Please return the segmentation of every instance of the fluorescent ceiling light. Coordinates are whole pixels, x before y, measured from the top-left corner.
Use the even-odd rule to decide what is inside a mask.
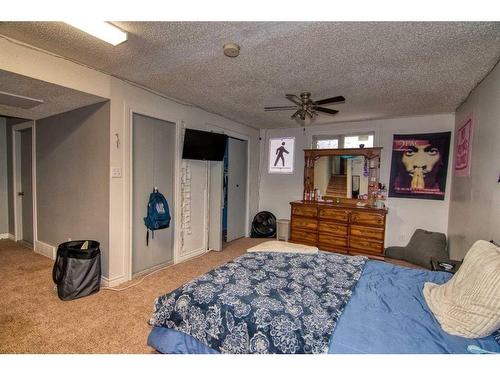
[[[104,21],[66,21],[66,23],[91,35],[115,46],[121,44],[127,40],[127,33],[123,31],[109,23]]]

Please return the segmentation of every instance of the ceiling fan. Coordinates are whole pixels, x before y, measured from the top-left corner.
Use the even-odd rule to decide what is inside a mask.
[[[338,96],[315,101],[311,100],[311,92],[303,92],[299,96],[292,94],[286,94],[285,97],[296,105],[292,106],[265,107],[264,111],[296,110],[295,113],[290,117],[293,119],[305,120],[307,116],[311,118],[318,115],[317,111],[333,115],[339,112],[337,110],[321,107],[321,105],[326,105],[336,103],[341,103],[345,102],[345,98],[342,96]]]

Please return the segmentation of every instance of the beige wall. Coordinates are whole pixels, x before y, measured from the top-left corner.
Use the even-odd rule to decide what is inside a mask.
[[[479,239],[500,241],[500,183],[498,182],[500,171],[500,65],[497,65],[493,70],[470,95],[466,101],[456,111],[456,130],[469,115],[473,115],[473,131],[472,154],[470,177],[461,177],[453,176],[449,220],[449,235],[451,256],[456,259],[462,259],[472,244]]]
[[[302,198],[304,158],[303,149],[312,147],[312,136],[317,135],[358,133],[367,131],[375,132],[375,139],[376,145],[383,147],[381,158],[381,177],[380,181],[388,186],[389,182],[393,134],[405,134],[450,131],[454,130],[454,114],[435,115],[398,118],[333,124],[329,125],[308,126],[304,132],[302,128],[274,129],[261,130],[262,137],[260,191],[259,209],[271,211],[279,218],[290,218],[290,206],[288,202]],[[386,233],[386,246],[399,245],[406,245],[416,228],[421,228],[438,232],[447,233],[450,190],[451,163],[449,163],[445,200],[441,201],[399,198],[389,198],[387,202],[389,209]],[[296,137],[294,174],[288,175],[268,174],[267,167],[268,144],[270,137],[287,137],[292,136]],[[450,155],[454,145],[450,145]]]
[[[8,199],[7,166],[7,132],[6,119],[1,117],[0,118],[0,236],[3,235],[8,234],[9,229],[8,226]]]
[[[110,103],[106,102],[82,108],[37,121],[36,126],[38,241],[55,246],[70,239],[93,239],[100,242],[103,256],[103,275],[107,275],[108,268],[109,232],[109,131]]]
[[[2,37],[0,41],[0,69],[22,75],[81,91],[105,98],[109,98],[110,94],[110,86],[111,76],[75,63],[48,53],[42,53],[40,49],[24,47],[22,42],[14,42]]]
[[[113,285],[128,279],[126,265],[129,254],[130,226],[130,112],[134,111],[153,117],[169,121],[178,121],[191,128],[222,130],[231,135],[249,140],[250,156],[249,182],[252,187],[249,196],[250,206],[248,218],[253,217],[258,208],[258,190],[253,187],[258,186],[259,150],[259,131],[255,129],[187,104],[181,104],[151,92],[126,83],[110,76],[43,52],[22,46],[0,38],[0,69],[20,74],[110,99],[110,127],[108,127],[108,159],[111,167],[122,168],[122,178],[111,178],[108,170],[109,196],[109,256],[108,281]],[[120,145],[117,149],[115,142],[115,133],[120,137]]]
[[[130,245],[130,177],[130,155],[131,145],[130,132],[131,126],[130,121],[132,112],[172,122],[180,123],[183,127],[204,130],[222,131],[229,135],[248,140],[250,153],[249,180],[250,187],[249,196],[249,220],[257,213],[258,205],[258,189],[253,188],[258,184],[259,152],[259,130],[238,123],[208,112],[193,106],[181,104],[128,84],[113,78],[111,88],[111,135],[118,134],[122,142],[119,149],[111,141],[110,156],[111,167],[122,167],[123,175],[122,179],[111,179],[110,188],[110,259],[112,259],[109,278],[112,284],[127,279],[130,269],[127,265],[127,258]],[[177,163],[181,161],[182,142],[179,137],[179,152],[177,156]],[[180,261],[179,245],[177,246],[174,261]],[[201,237],[204,229],[199,228],[198,232]],[[175,182],[180,183],[180,174]],[[180,204],[176,212],[180,213]]]

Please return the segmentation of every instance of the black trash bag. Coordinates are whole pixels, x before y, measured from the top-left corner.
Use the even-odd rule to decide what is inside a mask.
[[[254,220],[253,218],[251,233],[251,237],[258,238],[275,237],[276,233],[276,217],[271,213],[267,211],[261,211],[255,215]]]
[[[66,301],[84,297],[99,291],[101,280],[101,261],[100,246],[99,242],[91,240],[80,240],[62,243],[58,247],[56,260],[54,264],[52,276],[54,282],[57,286],[57,293],[59,298]]]

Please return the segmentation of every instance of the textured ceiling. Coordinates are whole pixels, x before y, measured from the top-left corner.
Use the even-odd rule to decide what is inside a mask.
[[[0,105],[0,116],[15,117],[26,119],[39,119],[65,112],[81,107],[105,101],[106,99],[64,87],[9,72],[0,70],[0,90],[6,92],[17,95],[44,100],[43,104],[34,107],[30,109],[26,109],[4,105]]]
[[[65,24],[52,22],[1,22],[0,33],[10,37],[137,83],[183,101],[246,124],[262,128],[300,126],[289,118],[291,112],[263,112],[263,106],[289,105],[283,94],[311,91],[313,99],[342,95],[346,97],[346,103],[330,107],[341,111],[335,116],[321,115],[315,120],[316,124],[454,111],[474,87],[492,68],[500,57],[500,23],[451,22],[437,23],[373,23],[351,22],[344,23],[298,22],[114,22],[129,34],[129,40],[115,48]],[[222,47],[227,41],[241,44],[241,55],[234,59],[223,56]]]

